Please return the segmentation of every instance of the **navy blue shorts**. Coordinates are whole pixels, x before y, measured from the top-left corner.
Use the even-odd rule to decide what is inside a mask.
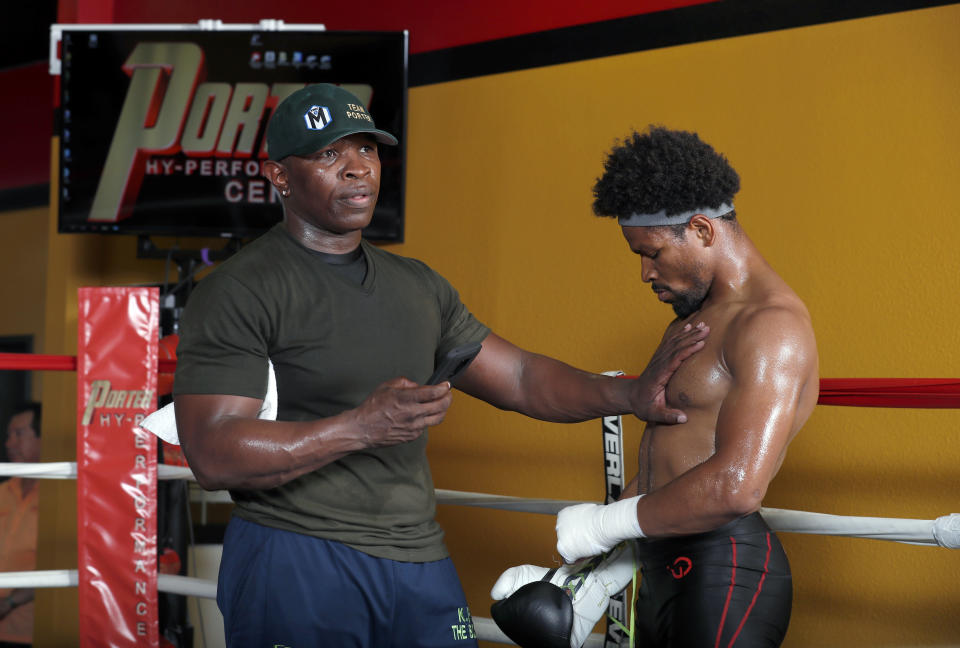
[[[759,514],[755,513],[739,519],[710,532],[677,538],[638,541],[642,578],[636,605],[637,646],[665,648],[730,648],[777,647],[783,641],[790,618],[792,599],[792,579],[789,565],[781,544]]]
[[[373,557],[333,541],[267,527],[234,517],[228,525],[219,575],[217,601],[224,618],[226,645],[235,648],[373,648],[476,648],[477,642],[465,596],[450,558],[426,563],[407,563]]]

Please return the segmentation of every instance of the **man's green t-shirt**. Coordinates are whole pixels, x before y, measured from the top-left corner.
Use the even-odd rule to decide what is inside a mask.
[[[311,420],[333,416],[358,405],[380,384],[400,375],[422,384],[442,355],[459,344],[482,341],[490,330],[472,316],[448,282],[420,261],[395,255],[362,242],[368,270],[362,284],[352,282],[277,225],[199,282],[182,316],[174,394],[228,394],[262,399],[266,394],[268,358],[274,363],[278,394],[278,420]],[[371,555],[402,561],[423,562],[447,557],[441,530],[435,520],[435,492],[425,452],[427,433],[415,441],[353,453],[274,489],[253,491],[231,491],[236,515],[261,524],[339,541]]]

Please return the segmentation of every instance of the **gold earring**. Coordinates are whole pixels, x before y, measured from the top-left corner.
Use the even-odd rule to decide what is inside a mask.
[[[291,192],[289,188],[286,188],[282,190],[281,195],[284,197],[289,197]]]

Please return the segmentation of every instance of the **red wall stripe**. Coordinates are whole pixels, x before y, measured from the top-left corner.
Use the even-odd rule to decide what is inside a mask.
[[[117,3],[113,10],[115,23],[184,23],[206,18],[220,18],[226,22],[254,23],[263,18],[281,19],[289,23],[324,23],[329,30],[409,30],[411,54],[547,30],[706,3],[717,0],[651,0],[641,3],[631,0],[608,0],[604,2],[555,3],[548,0],[530,0],[520,3],[513,0],[488,0],[484,2],[440,2],[429,0],[401,3],[394,0],[369,0],[361,5],[350,3],[322,3],[298,1],[267,7],[258,0],[214,0],[199,4],[191,0],[169,0],[155,3],[137,2]]]
[[[49,183],[50,177],[50,139],[52,135],[53,107],[53,84],[48,72],[48,62],[43,62],[0,70],[0,87],[5,98],[0,114],[3,122],[3,152],[0,156],[0,191],[12,188]]]

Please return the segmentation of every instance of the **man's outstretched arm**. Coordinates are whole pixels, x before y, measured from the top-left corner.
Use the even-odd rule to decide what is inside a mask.
[[[583,421],[602,416],[632,413],[643,420],[664,423],[684,422],[686,418],[682,411],[667,407],[665,399],[666,384],[683,361],[703,347],[709,328],[704,325],[688,326],[661,344],[642,376],[635,379],[619,379],[583,371],[549,357],[525,351],[492,333],[485,339],[480,354],[454,383],[457,388],[502,409],[516,411],[538,419],[559,422]]]

